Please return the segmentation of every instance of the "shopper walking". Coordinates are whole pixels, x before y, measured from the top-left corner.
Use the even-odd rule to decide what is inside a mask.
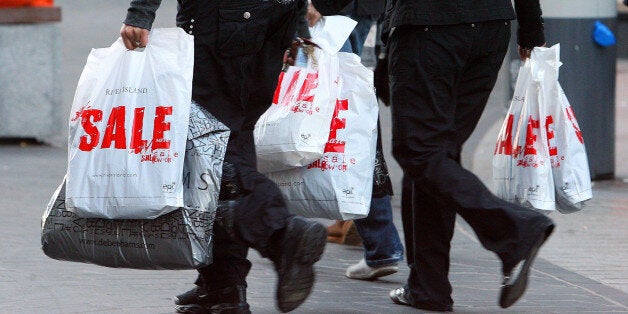
[[[175,298],[176,310],[182,313],[250,313],[246,297],[246,277],[252,265],[247,258],[248,247],[254,248],[274,263],[278,276],[276,295],[278,309],[283,312],[294,310],[308,297],[314,284],[313,264],[321,258],[326,240],[326,229],[323,225],[292,215],[287,211],[280,192],[275,184],[257,171],[253,134],[255,122],[271,103],[276,82],[282,67],[284,51],[289,47],[297,31],[297,20],[304,12],[305,0],[259,1],[239,1],[181,0],[178,7],[177,26],[194,36],[195,53],[192,98],[230,128],[231,133],[226,153],[217,222],[214,229],[213,263],[200,269],[195,288]],[[161,0],[132,0],[120,34],[128,50],[146,46],[148,42],[148,34]]]
[[[364,280],[372,280],[396,273],[398,269],[398,263],[403,260],[403,246],[393,220],[391,197],[393,193],[392,186],[383,152],[380,125],[378,122],[378,135],[376,149],[376,160],[374,169],[372,197],[368,217],[351,221],[337,221],[328,228],[328,241],[342,244],[357,245],[361,243],[364,249],[364,258],[357,263],[348,267],[345,273],[348,278]],[[384,11],[385,5],[385,0],[353,0],[339,12],[358,22],[339,52],[348,52],[361,56],[366,39],[373,25]],[[309,5],[307,19],[312,27],[320,19],[321,13],[317,11],[314,4]],[[328,15],[335,14],[335,12],[324,12]],[[381,72],[379,74],[387,77],[387,73]]]
[[[461,215],[473,229],[484,247],[496,253],[502,262],[503,282],[499,303],[504,309],[515,303],[525,291],[531,266],[540,247],[553,231],[554,225],[550,219],[534,210],[503,201],[492,194],[477,177],[460,165],[460,157],[462,146],[474,129],[486,104],[507,50],[511,31],[510,21],[516,17],[519,23],[518,41],[523,58],[528,57],[531,48],[545,44],[539,0],[515,0],[516,16],[510,0],[413,1],[409,0],[388,1],[382,36],[387,40],[393,125],[393,154],[412,183],[412,214],[404,232],[408,245],[410,274],[406,286],[391,291],[390,296],[395,303],[412,306],[423,310],[450,311],[453,305],[451,284],[448,279],[450,243],[453,235],[456,214]]]

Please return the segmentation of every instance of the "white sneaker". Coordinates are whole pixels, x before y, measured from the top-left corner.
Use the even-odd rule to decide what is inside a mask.
[[[395,273],[399,270],[397,265],[393,265],[377,267],[371,267],[367,265],[365,259],[361,259],[358,263],[347,268],[346,273],[346,277],[353,279],[364,280],[374,280],[380,277],[387,276]]]

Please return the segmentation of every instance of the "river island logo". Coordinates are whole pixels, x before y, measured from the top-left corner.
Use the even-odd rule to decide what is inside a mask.
[[[105,95],[109,95],[128,94],[144,94],[148,93],[148,89],[146,88],[141,88],[126,86],[122,86],[124,87],[109,89],[105,89]]]

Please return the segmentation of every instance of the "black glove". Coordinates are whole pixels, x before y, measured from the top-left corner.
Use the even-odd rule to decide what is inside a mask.
[[[374,84],[376,95],[386,106],[390,106],[390,89],[389,85],[388,64],[388,59],[384,58],[382,59],[378,58],[374,71]]]

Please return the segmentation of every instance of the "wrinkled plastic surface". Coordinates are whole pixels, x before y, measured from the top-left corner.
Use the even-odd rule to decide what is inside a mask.
[[[120,38],[109,47],[92,50],[79,80],[71,110],[69,125],[68,158],[68,169],[66,195],[67,207],[82,217],[117,219],[151,219],[183,206],[182,174],[188,126],[194,56],[193,37],[178,28],[152,29],[148,46],[143,49],[127,50]]]
[[[496,194],[503,199],[541,210],[555,210],[554,188],[551,171],[551,166],[546,134],[543,130],[542,116],[544,112],[543,103],[538,92],[541,79],[535,72],[534,60],[530,57],[520,69],[512,101],[506,118],[499,133],[493,160],[493,177],[496,184]]]
[[[213,223],[215,217],[224,155],[229,135],[228,129],[203,109],[193,103],[190,118],[189,137],[184,170],[184,190],[185,206],[153,219],[121,219],[83,218],[66,208],[64,196],[64,182],[55,192],[43,215],[41,239],[42,249],[47,256],[59,260],[97,264],[105,267],[147,269],[192,269],[210,264],[212,259],[211,247]]]
[[[264,173],[302,167],[320,158],[329,136],[329,127],[338,93],[338,52],[356,24],[353,20],[340,16],[331,16],[311,28],[312,41],[322,48],[314,48],[312,55],[308,55],[306,67],[291,66],[284,72],[280,73],[272,104],[259,119],[256,124],[254,133],[257,157],[258,170]],[[341,28],[333,28],[334,25]]]
[[[543,67],[545,75],[540,91],[546,104],[545,109],[545,129],[547,133],[552,169],[552,173],[555,189],[556,209],[562,213],[572,213],[583,209],[587,200],[592,199],[592,190],[589,165],[584,141],[584,137],[577,121],[575,113],[569,102],[567,97],[558,81],[559,67],[561,66],[559,44],[549,48],[538,48],[534,53],[538,54],[538,59],[543,60],[538,67]]]
[[[340,92],[331,126],[330,135],[321,158],[306,166],[294,169],[269,173],[268,177],[276,183],[283,194],[288,210],[297,215],[313,218],[322,218],[346,220],[364,218],[369,212],[372,192],[377,132],[378,105],[373,86],[373,72],[362,65],[358,56],[351,53],[338,52],[340,68]]]
[[[558,81],[560,62],[559,56],[560,46],[557,44],[550,48],[535,47],[531,56],[520,69],[512,101],[498,136],[493,161],[493,176],[497,195],[503,199],[541,210],[558,210],[563,213],[570,213],[582,209],[585,201],[592,197],[589,167],[582,134],[572,109]]]

